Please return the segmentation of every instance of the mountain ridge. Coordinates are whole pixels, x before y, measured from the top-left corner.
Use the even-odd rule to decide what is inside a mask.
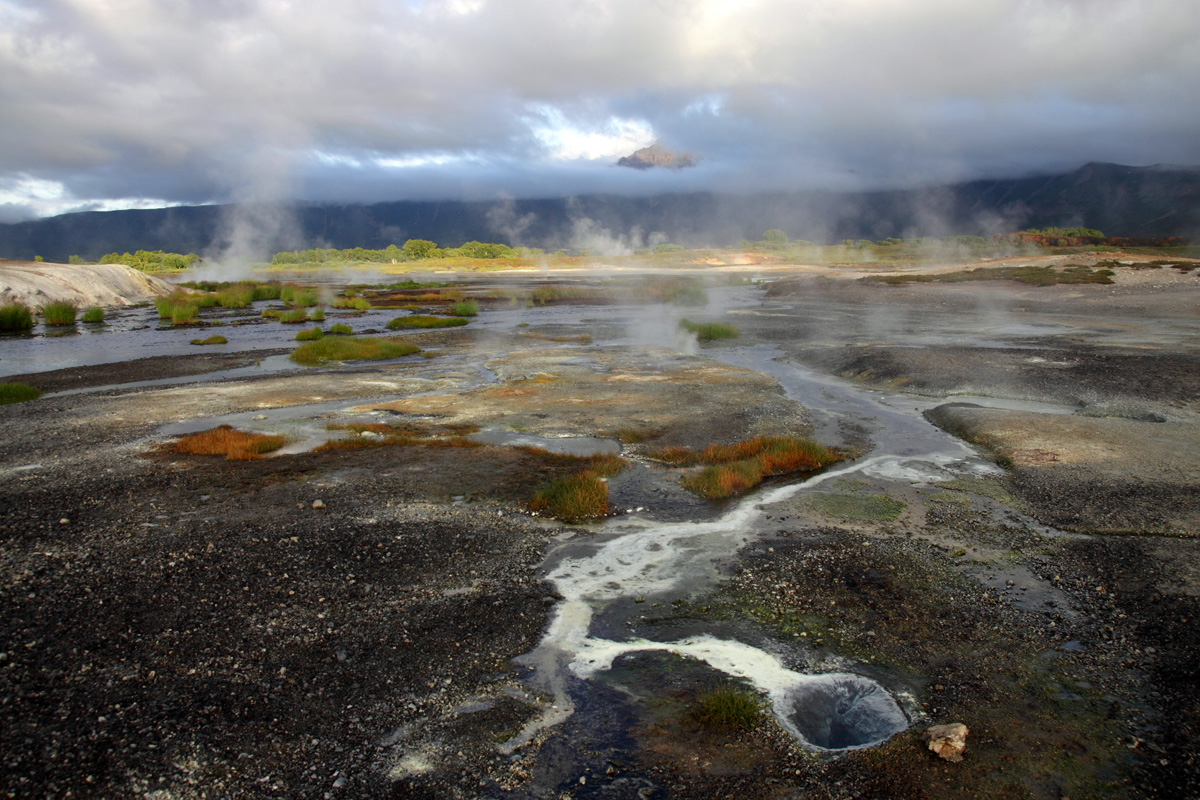
[[[633,197],[597,194],[574,197],[488,201],[397,201],[369,204],[314,204],[283,207],[282,219],[271,220],[238,206],[178,206],[169,208],[77,213],[0,226],[0,258],[64,260],[75,254],[91,261],[106,253],[157,249],[213,255],[238,241],[238,231],[251,227],[258,258],[280,251],[317,246],[382,248],[411,238],[428,239],[451,247],[473,239],[544,248],[632,248],[663,239],[687,246],[735,246],[741,239],[758,239],[764,230],[777,227],[793,238],[819,242],[913,236],[980,235],[1049,226],[1097,228],[1110,236],[1200,239],[1200,167],[1149,166],[1090,163],[1068,173],[865,192],[796,191],[741,195],[700,192]]]

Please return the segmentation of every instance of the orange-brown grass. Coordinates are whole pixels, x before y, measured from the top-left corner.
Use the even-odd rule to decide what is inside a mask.
[[[222,425],[215,428],[183,436],[170,446],[175,452],[200,455],[223,455],[229,460],[254,460],[283,446],[286,438],[276,435],[257,434],[237,430],[228,425]]]
[[[842,456],[813,441],[793,437],[773,436],[761,437],[729,445],[712,445],[697,454],[685,448],[666,448],[653,455],[660,460],[682,466],[706,464],[705,468],[681,479],[680,483],[686,489],[708,499],[721,499],[740,494],[754,487],[768,476],[794,472],[811,471],[840,460]]]
[[[538,491],[530,503],[530,508],[535,512],[547,514],[565,522],[574,522],[602,517],[609,513],[607,484],[593,471],[584,471],[579,473],[555,480]]]
[[[318,446],[315,450],[351,450],[382,446],[411,445],[433,447],[481,447],[481,443],[466,438],[460,434],[471,426],[457,426],[453,431],[449,426],[445,429],[455,434],[447,437],[428,431],[423,431],[411,426],[399,426],[382,423],[352,423],[344,425],[329,425],[328,430],[347,430],[357,434],[343,439],[331,440]],[[360,435],[364,432],[380,434],[376,437],[364,437]]]

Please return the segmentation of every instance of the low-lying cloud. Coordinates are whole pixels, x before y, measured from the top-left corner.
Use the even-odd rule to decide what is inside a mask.
[[[1200,72],[1200,7],[1171,0],[918,0],[914,2],[751,0],[747,2],[608,0],[587,3],[475,0],[233,2],[129,0],[0,0],[0,215],[9,217],[115,205],[226,202],[250,191],[259,158],[279,165],[286,179],[270,185],[279,200],[369,201],[391,199],[563,196],[588,192],[653,193],[668,191],[892,187],[1070,168],[1087,161],[1200,164],[1200,107],[1193,101],[1193,81]],[[615,156],[655,141],[702,157],[697,168],[676,172],[614,169]]]

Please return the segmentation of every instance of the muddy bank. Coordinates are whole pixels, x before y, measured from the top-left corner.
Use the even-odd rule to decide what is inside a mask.
[[[80,308],[126,306],[149,301],[171,293],[177,288],[169,282],[123,265],[73,265],[52,263],[0,260],[0,303],[19,302],[33,309],[38,309],[50,302],[68,302]]]

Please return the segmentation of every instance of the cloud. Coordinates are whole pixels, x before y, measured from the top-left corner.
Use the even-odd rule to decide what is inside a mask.
[[[37,197],[35,180],[61,186],[64,204],[221,202],[255,192],[264,159],[270,166],[272,199],[353,200],[720,189],[869,188],[1068,168],[1086,161],[1200,163],[1200,108],[1192,100],[1194,76],[1200,73],[1200,7],[1171,0],[910,0],[742,0],[597,0],[569,4],[547,0],[346,0],[340,4],[301,0],[0,0],[0,190],[0,201],[50,214],[66,206]],[[614,159],[655,141],[702,157],[699,168],[665,176],[611,169]]]

